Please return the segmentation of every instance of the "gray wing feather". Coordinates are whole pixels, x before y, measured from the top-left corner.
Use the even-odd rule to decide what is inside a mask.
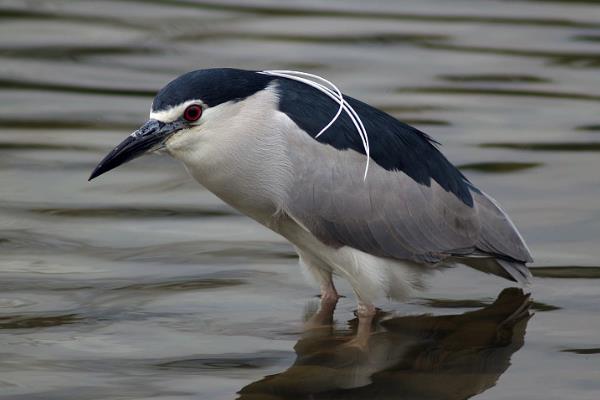
[[[431,179],[429,187],[419,183],[400,171],[388,171],[375,164],[371,165],[367,179],[363,180],[365,157],[353,151],[341,151],[318,142],[301,133],[290,136],[290,162],[294,172],[285,211],[324,243],[337,247],[349,246],[377,256],[421,262],[434,263],[459,257],[474,268],[520,282],[528,280],[529,272],[523,263],[532,261],[530,253],[511,220],[492,198],[472,186],[473,206],[469,206]]]
[[[513,259],[524,263],[533,261],[531,254],[524,241],[512,221],[495,200],[483,192],[473,194],[478,210],[481,223],[481,231],[477,245],[477,248],[485,252],[500,255],[507,256]]]
[[[295,180],[290,191],[290,196],[286,211],[322,241],[333,246],[350,246],[378,256],[426,262],[438,262],[454,253],[466,253],[474,251],[480,228],[476,207],[470,207],[432,181],[429,187],[419,184],[400,171],[388,171],[375,165],[371,167],[367,181],[362,180],[364,157],[350,151],[341,151],[316,143],[308,152],[297,151],[293,154],[303,154],[303,160],[292,160],[295,170]]]
[[[531,273],[524,263],[505,260],[503,259],[496,259],[496,262],[510,275],[510,279],[521,284],[526,285],[529,283],[532,276]]]

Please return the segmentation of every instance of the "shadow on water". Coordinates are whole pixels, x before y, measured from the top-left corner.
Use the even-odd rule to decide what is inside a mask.
[[[427,87],[404,87],[395,89],[397,93],[435,94],[438,95],[467,95],[490,96],[499,97],[499,96],[522,97],[544,98],[553,99],[576,100],[600,101],[600,96],[585,93],[567,92],[562,92],[542,90],[508,89],[504,88],[484,87],[433,86]]]
[[[38,82],[13,79],[0,79],[0,86],[4,89],[34,90],[39,91],[58,91],[66,93],[88,94],[114,95],[119,96],[132,96],[152,98],[156,93],[156,89],[144,89],[99,87],[53,83]]]
[[[54,315],[32,315],[26,314],[24,315],[18,315],[0,316],[0,330],[11,329],[24,329],[45,328],[77,323],[84,318],[76,314]]]
[[[212,35],[203,33],[200,34],[196,33],[176,36],[174,39],[188,41],[210,40],[232,38],[238,40],[249,40],[280,41],[288,43],[298,42],[303,43],[328,44],[368,44],[375,45],[379,44],[383,45],[398,44],[424,44],[430,41],[435,41],[448,40],[447,36],[442,35],[390,33],[385,34],[321,35],[262,34],[246,33],[242,36],[235,32],[230,33],[222,32]]]
[[[174,6],[189,8],[198,8],[207,10],[228,11],[266,16],[292,16],[344,17],[366,19],[377,19],[458,23],[468,22],[507,25],[523,25],[557,27],[574,27],[587,28],[597,27],[597,24],[571,20],[563,18],[534,18],[490,16],[480,15],[453,15],[410,13],[398,12],[390,10],[380,11],[364,9],[356,11],[346,9],[324,8],[313,9],[282,5],[278,6],[273,3],[267,5],[249,4],[230,4],[223,2],[180,0],[145,0],[146,3],[168,4]]]
[[[219,217],[236,216],[237,214],[228,210],[221,210],[179,207],[172,206],[168,208],[153,207],[155,208],[146,207],[142,208],[128,207],[106,207],[84,208],[40,208],[30,209],[34,213],[59,217],[76,218],[132,218],[136,219],[145,218],[202,218]]]
[[[554,142],[532,143],[510,143],[483,143],[478,147],[487,148],[493,148],[517,150],[536,151],[547,151],[556,152],[560,151],[571,152],[595,152],[600,151],[600,142]]]
[[[164,370],[196,372],[222,370],[228,370],[232,368],[239,369],[256,369],[268,367],[275,365],[286,357],[287,352],[267,351],[260,351],[255,353],[245,354],[228,354],[225,356],[219,356],[170,361],[157,364],[156,367]]]
[[[571,353],[582,355],[599,354],[600,354],[600,348],[591,348],[587,349],[567,349],[561,351]]]
[[[600,279],[600,267],[586,266],[549,266],[547,267],[530,267],[532,274],[537,278],[552,278],[575,279]]]
[[[28,116],[25,118],[10,118],[0,117],[0,125],[5,129],[43,129],[47,130],[52,129],[56,130],[60,129],[64,130],[68,129],[107,130],[120,131],[134,130],[137,126],[136,124],[113,121],[85,118],[76,119],[54,118],[43,118]]]
[[[96,152],[99,150],[92,146],[88,146],[71,144],[40,143],[24,143],[4,142],[0,142],[0,151],[18,151],[23,150],[28,151],[33,150],[56,151],[63,151],[65,150],[81,152]]]
[[[172,282],[150,283],[138,283],[116,288],[114,290],[133,290],[156,291],[171,291],[194,290],[211,289],[218,288],[241,285],[245,282],[239,279],[230,279],[222,278],[220,279],[201,279]]]
[[[457,166],[462,170],[475,171],[485,173],[506,173],[517,172],[534,168],[538,167],[542,165],[541,163],[531,162],[482,162],[478,163],[470,163]]]
[[[283,372],[263,378],[242,388],[238,400],[332,399],[466,399],[492,388],[510,365],[510,357],[523,346],[527,323],[531,317],[529,296],[516,288],[509,288],[502,291],[493,303],[478,310],[456,315],[433,316],[425,315],[386,318],[381,314],[369,333],[367,349],[353,346],[351,340],[358,336],[356,319],[349,321],[351,331],[340,331],[332,325],[334,306],[329,309],[320,309],[308,321],[307,328],[295,347],[296,359],[293,365]]]
[[[102,46],[84,46],[64,45],[62,46],[30,47],[24,48],[0,48],[0,56],[6,57],[42,59],[46,59],[55,61],[62,60],[81,61],[84,57],[101,56],[138,55],[156,56],[160,51],[156,49],[140,46],[136,47]]]
[[[551,80],[531,75],[500,74],[462,74],[460,75],[445,75],[439,76],[439,79],[450,82],[467,83],[547,83]]]
[[[575,129],[579,131],[590,132],[591,132],[595,133],[600,132],[600,124],[591,124],[587,125],[581,125],[576,127]]]

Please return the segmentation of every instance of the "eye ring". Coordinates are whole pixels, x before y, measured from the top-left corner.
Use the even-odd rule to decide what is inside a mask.
[[[190,122],[194,122],[198,120],[199,120],[202,115],[203,110],[201,106],[197,104],[192,104],[186,108],[183,114],[183,118],[187,121]]]

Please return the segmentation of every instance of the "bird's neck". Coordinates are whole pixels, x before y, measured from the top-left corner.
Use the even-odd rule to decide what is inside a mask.
[[[253,154],[252,150],[246,150],[243,154],[239,153],[228,163],[224,156],[221,160],[213,160],[207,163],[201,163],[182,160],[187,170],[194,179],[225,202],[245,214],[268,226],[271,220],[279,211],[286,195],[285,188],[279,175],[286,175],[285,171],[281,171],[281,164],[277,162],[276,157],[266,160],[260,157],[263,153]]]
[[[225,123],[216,122],[206,128],[204,132],[198,132],[196,137],[182,135],[171,143],[169,153],[184,163],[188,171],[197,181],[224,201],[240,211],[266,225],[281,209],[286,200],[289,185],[292,180],[292,172],[288,158],[285,134],[282,130],[281,117],[270,99],[259,98],[255,99],[250,98],[237,105],[240,109],[235,111],[235,121],[230,120]],[[263,97],[269,94],[262,92]],[[256,104],[251,103],[256,99]]]

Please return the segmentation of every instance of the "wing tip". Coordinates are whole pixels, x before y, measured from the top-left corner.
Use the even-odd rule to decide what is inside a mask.
[[[530,271],[524,262],[514,261],[510,261],[503,259],[497,259],[498,263],[510,277],[514,281],[525,287],[530,287],[532,279],[532,275]]]

